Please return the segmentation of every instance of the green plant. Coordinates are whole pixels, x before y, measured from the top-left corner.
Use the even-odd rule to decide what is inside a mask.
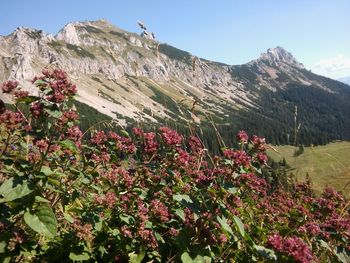
[[[5,262],[65,262],[69,261],[136,262],[276,262],[347,261],[349,257],[350,230],[349,201],[332,189],[326,189],[321,197],[316,197],[308,184],[292,184],[290,192],[272,185],[269,173],[263,172],[267,164],[265,139],[257,136],[249,136],[241,130],[236,136],[238,149],[222,148],[220,156],[210,156],[199,138],[193,135],[187,138],[167,127],[160,127],[157,132],[147,132],[136,126],[131,133],[95,130],[89,139],[78,127],[78,115],[69,102],[76,92],[76,88],[62,70],[44,71],[42,76],[32,81],[39,90],[39,96],[31,96],[17,88],[18,82],[10,81],[3,84],[2,89],[4,93],[13,93],[16,98],[14,110],[5,109],[4,104],[0,110],[0,259]]]

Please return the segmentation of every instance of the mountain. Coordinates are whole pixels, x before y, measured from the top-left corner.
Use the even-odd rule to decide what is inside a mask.
[[[301,123],[298,139],[305,144],[326,142],[337,139],[350,139],[350,89],[347,85],[312,73],[294,58],[292,54],[280,47],[269,49],[258,58],[244,65],[229,65],[200,58],[165,43],[161,43],[143,36],[125,31],[104,20],[93,21],[69,23],[54,36],[35,29],[20,27],[8,36],[0,36],[0,81],[11,79],[20,80],[24,89],[30,89],[29,81],[45,67],[58,67],[67,71],[78,88],[78,100],[83,103],[115,119],[122,125],[134,122],[162,123],[174,121],[178,125],[185,125],[189,120],[196,124],[209,125],[208,118],[214,121],[225,137],[233,136],[237,129],[243,129],[266,136],[272,143],[293,143],[295,105],[298,109],[297,124]],[[12,98],[4,97],[9,103]]]
[[[346,84],[350,85],[350,76],[346,77],[340,78],[337,80]]]

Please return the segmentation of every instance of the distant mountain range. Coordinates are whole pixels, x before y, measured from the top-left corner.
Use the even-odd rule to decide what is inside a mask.
[[[316,143],[325,143],[331,140],[350,140],[350,89],[348,85],[310,72],[287,51],[281,47],[270,48],[257,59],[242,65],[228,65],[199,58],[187,52],[149,38],[148,34],[139,35],[122,30],[104,20],[97,21],[68,23],[55,37],[39,30],[20,27],[8,36],[0,36],[0,80],[15,79],[20,80],[23,87],[30,90],[29,81],[45,67],[58,67],[67,71],[78,88],[78,100],[119,121],[121,125],[137,122],[161,123],[174,121],[178,125],[191,121],[197,125],[208,125],[208,118],[215,122],[219,130],[228,137],[232,135],[239,129],[243,129],[266,136],[272,143],[293,143],[295,130],[294,115],[297,106],[297,126],[301,123],[297,138],[305,144]],[[4,97],[5,101],[10,102],[12,98]]]

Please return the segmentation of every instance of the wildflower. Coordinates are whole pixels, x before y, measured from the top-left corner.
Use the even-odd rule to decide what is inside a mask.
[[[222,244],[228,243],[227,242],[227,236],[224,234],[220,234],[219,238],[219,242]]]
[[[11,80],[7,80],[9,81],[4,82],[1,87],[3,93],[10,93],[17,87],[19,83],[17,81]]]
[[[38,140],[35,142],[35,146],[39,149],[39,151],[42,153],[46,152],[48,148],[48,142],[44,139],[40,139],[42,140]]]
[[[172,227],[169,229],[169,233],[170,235],[175,237],[178,236],[179,232],[180,231]]]
[[[228,149],[224,150],[224,156],[234,161],[234,164],[240,166],[249,167],[251,159],[251,157],[244,151],[240,151]]]
[[[24,120],[23,115],[19,112],[15,112],[7,110],[6,110],[1,114],[0,115],[0,121],[1,125],[3,123],[9,130],[13,130],[17,128],[23,121]]]
[[[236,140],[237,139],[239,143],[244,144],[246,144],[248,141],[248,136],[246,132],[241,130],[241,131],[238,132],[236,136]]]
[[[141,128],[137,127],[135,127],[132,129],[132,133],[133,132],[135,136],[139,137],[143,136],[143,132]]]
[[[159,130],[163,133],[162,134],[163,139],[167,145],[171,146],[172,145],[178,145],[182,143],[183,137],[176,132],[177,131],[172,130],[169,128],[165,127],[161,127]]]
[[[314,258],[310,249],[309,246],[306,245],[303,240],[298,237],[295,236],[284,239],[278,234],[274,234],[268,238],[268,244],[273,247],[276,251],[287,254],[288,255],[294,258],[294,260],[298,262],[305,263],[311,262]]]
[[[165,222],[169,221],[170,220],[170,216],[168,210],[168,209],[165,204],[160,201],[161,200],[156,199],[151,201],[151,208],[152,212],[155,216],[159,217],[160,221]]]
[[[96,145],[100,145],[100,146],[106,142],[108,138],[107,137],[104,131],[98,131],[91,139],[90,141],[94,144]]]
[[[20,90],[19,91],[15,91],[14,94],[15,97],[19,98],[23,98],[28,96],[29,95],[28,91],[24,91]]]
[[[94,237],[92,233],[92,229],[93,229],[92,225],[88,223],[84,224],[82,224],[80,220],[76,219],[75,219],[72,225],[72,227],[75,231],[76,232],[76,236],[81,240],[84,240],[90,242],[94,239]]]
[[[43,112],[43,105],[39,102],[36,102],[32,103],[32,104],[30,108],[31,113],[34,118],[39,118]]]
[[[257,157],[258,162],[265,165],[267,162],[268,158],[266,154],[262,153],[258,153],[256,157]]]
[[[72,110],[67,110],[69,111],[64,111],[60,119],[62,122],[64,124],[68,122],[74,121],[78,119],[78,113],[77,115],[76,111]]]
[[[67,137],[72,140],[76,142],[79,142],[81,139],[83,134],[79,127],[77,126],[73,126],[67,129]]]
[[[203,146],[199,138],[194,136],[190,136],[188,139],[188,144],[192,152],[194,152],[198,153],[202,151],[203,150]]]
[[[142,229],[142,228],[137,232],[138,234],[144,242],[151,246],[150,247],[154,249],[154,248],[158,247],[158,244],[156,240],[152,231],[148,229]]]
[[[120,231],[123,236],[126,237],[132,238],[132,233],[127,226],[122,226]]]
[[[158,148],[158,144],[155,140],[156,134],[152,132],[148,132],[150,133],[145,133],[143,134],[145,141],[145,147],[144,151],[147,153],[152,153],[156,152]]]

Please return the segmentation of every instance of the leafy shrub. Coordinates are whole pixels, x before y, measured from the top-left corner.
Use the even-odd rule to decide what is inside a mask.
[[[114,132],[96,131],[87,140],[78,126],[78,115],[69,105],[77,89],[61,70],[44,71],[42,76],[32,81],[40,91],[38,96],[30,96],[18,88],[18,83],[13,81],[3,83],[2,90],[6,93],[13,93],[16,99],[14,110],[7,109],[0,103],[0,260],[6,262],[60,262],[75,261],[108,262],[275,262],[349,262],[350,226],[349,201],[336,191],[327,188],[321,196],[316,197],[307,183],[293,185],[292,190],[288,192],[278,188],[272,189],[269,180],[262,175],[261,168],[267,164],[265,139],[255,136],[249,137],[243,130],[237,134],[239,149],[223,148],[221,156],[210,156],[197,136],[184,137],[170,128],[162,127],[156,132],[145,132],[136,126],[130,135],[124,131],[119,134]]]

